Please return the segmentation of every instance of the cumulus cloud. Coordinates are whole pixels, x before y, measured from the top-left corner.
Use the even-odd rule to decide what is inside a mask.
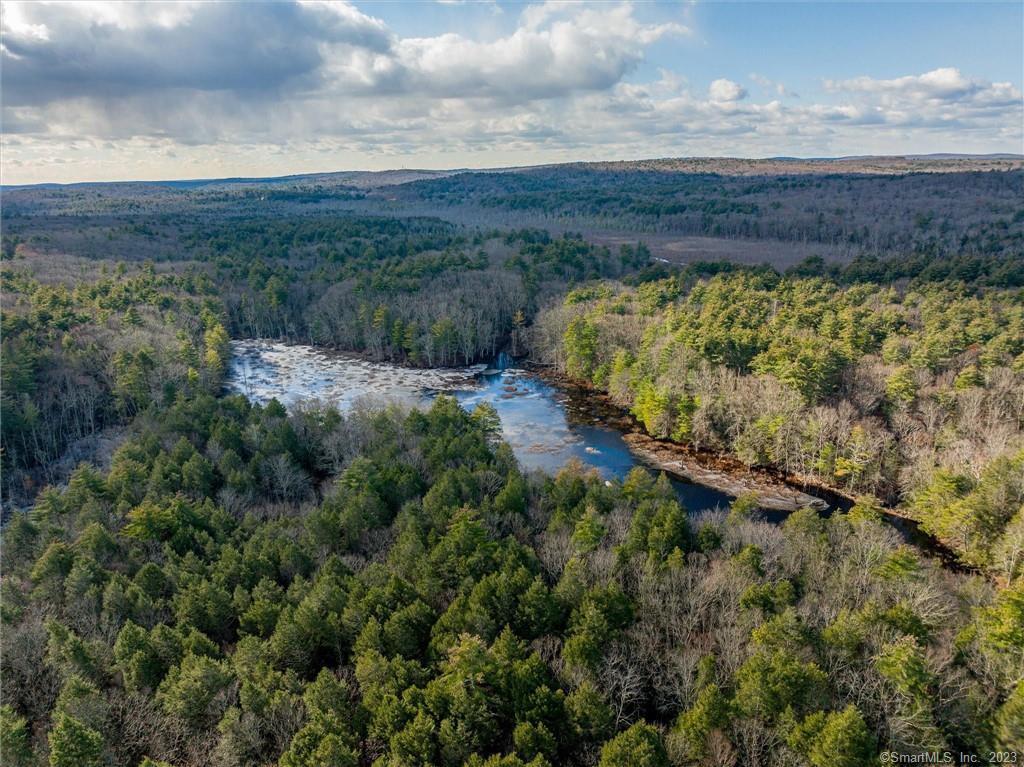
[[[642,24],[634,18],[632,6],[623,5],[593,9],[553,3],[530,7],[523,12],[522,23],[511,35],[487,42],[475,41],[456,34],[401,40],[397,46],[397,61],[405,73],[409,90],[446,97],[485,97],[518,102],[561,96],[578,91],[604,90],[616,84],[643,59],[644,47],[666,36],[686,34],[687,29],[679,24]]]
[[[102,101],[105,109],[110,99],[175,90],[223,92],[233,97],[259,99],[267,95],[304,97],[332,94],[383,95],[398,93],[464,98],[482,97],[519,101],[567,95],[575,91],[605,89],[618,82],[642,60],[645,46],[665,36],[687,33],[682,24],[642,24],[627,4],[597,9],[553,3],[526,7],[519,26],[507,36],[483,42],[452,33],[426,38],[398,38],[379,20],[366,15],[347,2],[307,1],[291,3],[215,3],[152,5],[112,3],[8,3],[3,6],[5,102],[11,106],[44,105],[71,99]]]
[[[722,78],[712,81],[709,88],[709,96],[711,101],[717,103],[726,103],[739,101],[745,98],[748,94],[746,90],[737,83],[727,79]]]
[[[940,68],[915,76],[907,76],[891,79],[877,79],[869,77],[861,77],[840,81],[826,80],[825,85],[829,90],[853,93],[870,94],[879,94],[891,97],[910,98],[917,100],[961,100],[965,98],[973,98],[979,95],[1003,91],[1003,96],[1009,95],[1013,89],[1009,83],[994,84],[981,80],[967,78],[956,68]]]
[[[191,164],[213,174],[395,166],[397,158],[418,158],[422,164],[470,165],[535,162],[591,156],[661,156],[675,154],[824,154],[841,142],[867,152],[884,140],[886,152],[923,134],[977,136],[997,148],[1020,146],[1021,94],[1012,84],[973,79],[952,68],[888,79],[858,78],[824,82],[818,99],[794,107],[784,86],[755,74],[749,77],[770,100],[754,100],[742,84],[723,77],[691,85],[683,73],[662,68],[654,80],[639,74],[652,46],[667,40],[684,49],[693,33],[680,21],[648,20],[646,6],[547,2],[528,6],[477,35],[451,32],[428,37],[404,37],[353,3],[325,0],[283,3],[3,3],[2,12],[4,170],[20,174],[71,164],[87,178],[137,161],[141,177],[152,158],[168,158],[161,175],[183,175]],[[259,157],[260,168],[246,167],[245,157]],[[223,166],[232,157],[242,166]]]
[[[856,122],[912,127],[970,130],[982,128],[1000,129],[1004,135],[1012,135],[1012,125],[1016,123],[1016,135],[1020,135],[1022,92],[1010,82],[994,82],[965,76],[956,68],[940,68],[918,75],[911,75],[888,79],[861,77],[839,81],[825,80],[825,89],[848,99],[831,117]],[[1020,139],[1015,143],[1019,150]]]
[[[289,83],[296,88],[315,80],[331,45],[350,46],[377,52],[388,52],[394,39],[384,25],[347,5],[335,3],[205,3],[197,4],[59,3],[10,3],[3,4],[4,57],[3,80],[6,104],[21,106],[28,104],[43,105],[72,98],[103,100],[174,89],[244,93],[273,92]]]

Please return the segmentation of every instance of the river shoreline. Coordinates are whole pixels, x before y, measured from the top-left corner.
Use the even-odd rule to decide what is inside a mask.
[[[569,396],[567,408],[573,415],[617,428],[632,451],[648,465],[683,480],[708,486],[732,496],[755,493],[764,509],[790,512],[807,506],[822,511],[830,507],[848,508],[856,499],[843,491],[774,470],[748,466],[732,456],[650,436],[633,416],[612,401],[606,393],[571,379],[549,368],[530,364],[528,370]]]
[[[530,371],[569,396],[567,407],[574,415],[614,427],[623,432],[623,438],[632,451],[649,466],[686,481],[704,485],[733,496],[751,493],[758,494],[760,507],[774,511],[791,512],[804,507],[824,511],[830,508],[849,509],[856,501],[856,497],[845,491],[805,477],[788,474],[779,470],[748,466],[732,456],[650,436],[630,413],[612,401],[609,395],[589,385],[573,380],[547,366],[526,363]],[[915,534],[927,539],[929,546],[949,552],[941,542],[917,530],[917,522],[912,517],[884,504],[881,511],[892,522],[902,526],[913,525]]]
[[[732,456],[651,437],[630,413],[612,401],[606,393],[572,380],[549,367],[521,359],[519,367],[503,353],[492,368],[480,363],[460,369],[423,369],[373,361],[364,354],[256,339],[232,340],[232,362],[224,387],[259,402],[277,398],[285,405],[310,398],[326,400],[345,408],[367,398],[388,401],[396,398],[425,403],[438,394],[449,393],[470,409],[478,402],[489,402],[498,409],[504,437],[524,467],[554,473],[570,460],[579,460],[598,469],[607,478],[622,478],[637,464],[666,473],[685,507],[694,512],[726,506],[737,496],[754,494],[765,518],[780,523],[791,512],[808,507],[823,514],[850,509],[854,502],[852,495],[805,477],[793,476],[774,469],[748,466]],[[886,519],[906,540],[955,565],[955,559],[947,547],[918,529],[916,522],[892,508],[883,510]]]
[[[709,468],[693,458],[685,447],[663,442],[639,432],[631,432],[624,435],[624,440],[633,452],[647,465],[687,481],[708,486],[732,496],[755,495],[760,508],[776,511],[791,512],[806,507],[825,512],[830,506],[827,501],[782,484],[771,484],[748,472],[746,477],[735,472]]]
[[[726,494],[736,496],[750,492],[758,493],[761,509],[786,514],[807,506],[826,513],[832,510],[848,510],[855,502],[855,497],[843,490],[777,470],[749,467],[734,457],[651,437],[633,416],[612,401],[609,395],[589,385],[575,381],[547,366],[524,362],[528,370],[568,396],[567,410],[575,416],[618,429],[633,453],[650,467],[687,482],[705,485]],[[917,520],[887,505],[881,505],[882,516],[905,540],[939,559],[946,568],[959,572],[978,572],[960,561],[952,549],[936,538],[920,530]]]
[[[734,457],[717,451],[703,449],[650,436],[630,413],[613,402],[608,394],[582,382],[576,381],[550,367],[523,359],[522,363],[527,371],[567,395],[566,410],[574,416],[592,424],[609,426],[618,430],[632,453],[647,466],[688,483],[704,486],[733,497],[748,494],[757,494],[759,506],[768,511],[789,513],[808,506],[822,512],[831,508],[848,509],[855,501],[855,497],[844,491],[807,477],[792,475],[776,469],[748,466]],[[245,339],[241,343],[268,343],[313,350],[325,356],[359,361],[382,368],[403,369],[429,375],[439,371],[450,379],[445,383],[426,387],[435,391],[451,391],[450,387],[458,377],[467,383],[482,373],[495,372],[479,363],[461,368],[423,368],[375,360],[369,354],[328,347],[260,339]],[[893,519],[916,524],[911,518],[889,507],[884,507],[884,513]]]

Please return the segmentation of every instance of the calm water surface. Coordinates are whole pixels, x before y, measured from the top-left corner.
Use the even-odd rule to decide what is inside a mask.
[[[360,399],[393,400],[424,404],[441,392],[453,394],[468,411],[483,401],[492,404],[500,417],[504,437],[525,469],[540,469],[552,474],[574,458],[598,470],[606,479],[620,479],[641,463],[629,450],[617,429],[572,418],[567,407],[567,395],[529,372],[511,367],[505,356],[492,367],[476,366],[458,369],[424,370],[371,362],[359,358],[303,346],[264,341],[245,340],[232,342],[232,359],[227,378],[227,388],[262,403],[274,398],[289,406],[304,399],[321,399],[347,409]],[[727,505],[733,498],[710,488],[673,479],[672,483],[682,503],[691,513]]]
[[[477,375],[478,388],[453,392],[455,397],[470,411],[478,402],[488,402],[494,406],[501,420],[504,438],[509,442],[521,464],[528,469],[540,469],[552,474],[573,458],[597,469],[606,479],[621,479],[633,468],[642,464],[632,453],[623,440],[621,432],[614,428],[572,419],[566,407],[568,399],[566,394],[527,371],[509,368],[495,372],[492,368]],[[731,497],[709,487],[670,479],[681,501],[691,511],[699,511],[729,504]]]
[[[593,417],[573,416],[578,407],[570,409],[568,394],[526,370],[516,369],[505,355],[491,367],[480,365],[463,368],[425,370],[372,362],[356,357],[308,346],[256,340],[232,340],[232,356],[225,387],[263,404],[273,398],[288,406],[307,399],[325,400],[344,410],[361,400],[401,402],[424,406],[441,393],[453,394],[468,411],[485,401],[494,406],[501,420],[503,435],[524,468],[554,473],[574,458],[597,470],[607,479],[622,479],[633,467],[645,465],[629,451],[618,429],[595,422]],[[692,513],[728,506],[733,497],[708,487],[669,478],[681,502]],[[951,566],[951,555],[936,541],[920,532],[914,523],[888,515],[886,519],[904,539],[940,557]],[[787,514],[763,509],[762,517],[779,523]],[[831,499],[843,509],[849,505],[839,499]]]

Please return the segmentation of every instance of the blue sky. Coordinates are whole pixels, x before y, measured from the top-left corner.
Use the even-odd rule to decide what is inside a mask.
[[[641,78],[655,74],[658,66],[667,66],[691,73],[692,79],[709,81],[722,76],[743,77],[755,70],[811,86],[823,77],[820,70],[827,64],[830,78],[864,76],[888,77],[897,71],[955,66],[995,80],[1021,80],[1024,27],[1024,4],[1015,2],[971,3],[937,2],[721,2],[699,3],[658,2],[637,4],[637,16],[651,20],[681,22],[691,26],[696,34],[690,43],[666,40],[649,47],[647,60],[635,73]],[[466,3],[362,3],[358,7],[384,20],[402,36],[436,35],[449,31],[496,36],[512,30],[523,3],[470,4]]]
[[[1024,6],[1020,3],[749,3],[697,2],[607,3],[313,2],[264,3],[3,3],[3,181],[7,183],[282,174],[296,172],[404,167],[481,167],[574,160],[682,156],[812,156],[946,152],[1022,152],[1022,69],[1024,65]]]
[[[704,77],[722,76],[719,68],[726,67],[725,76],[743,77],[748,71],[761,70],[810,91],[823,77],[842,79],[865,75],[882,78],[952,66],[992,80],[1021,79],[1022,7],[1019,3],[723,3],[696,7],[694,15],[697,35],[708,42],[702,49],[678,53],[681,66],[686,62]],[[657,53],[672,57],[671,49]]]

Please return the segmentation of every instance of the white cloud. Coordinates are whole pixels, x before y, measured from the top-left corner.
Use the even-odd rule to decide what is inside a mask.
[[[712,102],[721,103],[726,103],[739,101],[743,99],[748,95],[746,90],[737,83],[727,79],[722,78],[714,80],[710,85],[709,90],[709,95]]]
[[[408,89],[420,94],[467,98],[483,97],[518,103],[567,95],[579,91],[605,90],[616,84],[642,60],[645,46],[665,36],[685,34],[685,28],[676,24],[646,25],[635,20],[631,6],[625,5],[593,9],[550,4],[525,8],[519,27],[510,35],[485,43],[454,34],[401,40],[396,47],[396,60],[402,71]]]
[[[141,93],[161,100],[172,89],[231,92],[243,98],[280,94],[283,88],[291,95],[314,86],[332,47],[388,52],[395,39],[383,23],[344,3],[129,3],[91,2],[87,3],[5,3],[3,19],[4,54],[3,79],[5,106],[46,105],[73,99],[97,102],[98,107],[106,109],[112,100],[131,99]]]
[[[906,76],[893,79],[877,79],[869,77],[861,77],[840,81],[825,80],[826,88],[834,91],[891,95],[921,99],[958,99],[972,96],[991,87],[991,84],[984,81],[967,79],[957,68],[941,68],[915,76]]]
[[[753,155],[944,151],[1020,151],[1022,99],[1014,85],[973,79],[952,68],[888,79],[860,78],[824,82],[824,91],[794,106],[784,85],[752,73],[755,98],[739,83],[724,77],[692,85],[682,73],[662,68],[654,81],[639,76],[651,46],[666,39],[685,47],[691,31],[679,23],[645,21],[645,6],[548,3],[524,7],[518,18],[475,37],[463,32],[406,38],[349,2],[309,2],[262,4],[3,3],[4,173],[35,180],[115,175],[138,177],[188,175],[187,168],[205,169],[201,174],[259,174],[348,167],[383,167],[405,164],[458,166],[555,161],[580,157],[626,157],[707,154]]]
[[[35,23],[29,20],[29,16],[26,12],[28,8],[27,4],[22,2],[10,2],[0,5],[0,19],[2,19],[2,27],[5,34],[21,39],[30,41],[34,40],[44,42],[50,40],[50,31],[44,23]]]
[[[862,77],[839,81],[825,80],[826,90],[844,95],[862,104],[871,103],[890,115],[905,115],[911,118],[914,111],[923,119],[941,115],[945,119],[958,119],[1000,108],[1019,109],[1022,97],[1021,91],[1008,82],[990,82],[986,80],[966,77],[957,68],[938,68],[922,74],[889,79]]]
[[[410,94],[416,96],[487,98],[518,102],[569,95],[576,91],[607,89],[622,80],[643,59],[645,47],[666,36],[687,34],[687,28],[677,23],[647,24],[636,20],[631,4],[598,7],[553,3],[525,8],[518,27],[506,36],[484,42],[453,33],[421,38],[398,38],[383,23],[347,3],[306,0],[297,3],[165,5],[107,3],[11,4],[4,14],[6,103],[15,106],[93,99],[105,110],[111,99],[130,99],[141,91],[164,100],[164,90],[220,91],[241,99],[261,100],[265,97]]]
[[[832,116],[858,122],[897,126],[971,131],[985,128],[997,130],[1003,135],[1020,135],[1022,104],[1022,92],[1009,82],[995,83],[963,75],[958,68],[938,68],[919,75],[911,75],[888,79],[861,77],[839,81],[828,80],[824,81],[825,89],[849,100]],[[1020,151],[1020,139],[1009,147],[1009,151]]]

